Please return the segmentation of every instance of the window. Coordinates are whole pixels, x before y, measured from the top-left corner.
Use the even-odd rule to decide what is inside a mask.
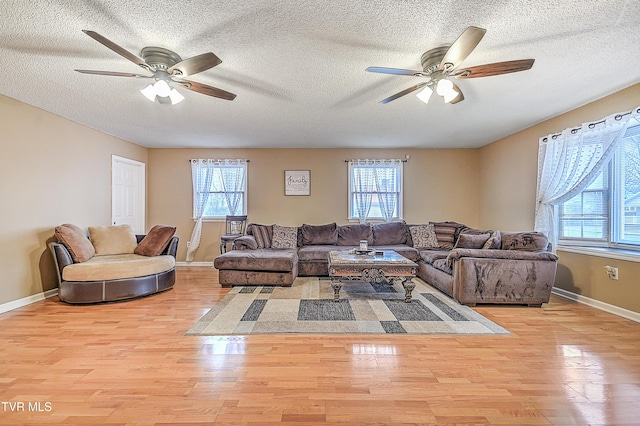
[[[247,160],[221,160],[201,159],[192,161],[192,169],[194,189],[193,212],[194,218],[198,217],[201,210],[201,216],[206,219],[214,219],[223,218],[227,215],[245,215],[247,210],[246,178],[247,172]]]
[[[363,222],[370,220],[388,220],[402,218],[402,202],[403,160],[350,160],[349,165],[349,196],[348,215],[350,220],[359,220]]]
[[[640,124],[627,129],[612,158],[600,171],[594,181],[581,192],[558,207],[559,242],[565,244],[573,244],[630,248],[640,249]]]

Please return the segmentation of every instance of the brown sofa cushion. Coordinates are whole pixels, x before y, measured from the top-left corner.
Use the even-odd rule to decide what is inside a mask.
[[[135,249],[138,245],[136,237],[131,226],[127,224],[126,225],[106,226],[94,226],[88,228],[90,238],[95,249],[96,255],[131,254],[133,254]]]
[[[404,244],[406,244],[407,240],[406,234],[407,232],[406,223],[403,221],[397,221],[393,222],[389,222],[372,225],[374,241],[373,242],[374,246]]]
[[[156,225],[151,228],[147,234],[137,246],[134,251],[135,254],[146,256],[157,256],[162,253],[175,233],[176,231],[176,227],[161,225]]]
[[[219,270],[265,271],[277,271],[286,272],[293,271],[296,266],[298,261],[298,257],[295,250],[281,250],[257,249],[255,250],[234,250],[221,255],[214,259],[214,267]]]
[[[75,262],[78,263],[85,262],[90,259],[95,255],[95,249],[85,233],[78,226],[71,224],[63,224],[54,229],[55,236],[67,249]]]
[[[338,234],[337,245],[342,246],[358,246],[361,239],[362,240],[367,240],[368,244],[373,245],[373,236],[371,224],[365,223],[363,224],[343,225],[338,227]]]
[[[471,234],[461,233],[458,237],[457,241],[454,248],[458,248],[481,249],[489,238],[491,234],[487,233],[483,234]]]
[[[542,232],[521,232],[511,233],[504,232],[501,234],[502,244],[502,249],[507,250],[516,250],[535,251],[546,250],[548,245],[548,239]]]
[[[302,244],[305,245],[337,245],[338,233],[337,224],[335,222],[325,225],[314,225],[302,224]]]
[[[444,222],[429,222],[434,224],[436,235],[440,245],[440,248],[448,249],[452,249],[456,241],[461,230],[465,228],[465,225],[456,222],[450,221]]]

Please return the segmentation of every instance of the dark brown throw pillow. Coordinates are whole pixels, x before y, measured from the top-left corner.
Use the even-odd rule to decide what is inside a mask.
[[[273,234],[273,225],[268,225],[250,224],[247,228],[247,235],[253,235],[256,241],[258,250],[259,249],[271,248]]]
[[[302,224],[302,241],[303,245],[337,245],[338,233],[337,225],[334,221],[333,223],[322,225],[314,225]]]
[[[95,248],[85,233],[78,226],[71,224],[63,224],[54,229],[55,236],[67,249],[75,263],[85,262],[95,256]]]
[[[338,226],[338,237],[337,244],[341,246],[358,246],[361,239],[362,240],[367,240],[369,245],[373,245],[373,237],[371,225],[367,223],[362,224],[344,225]]]
[[[155,225],[140,242],[137,246],[134,251],[135,254],[146,256],[157,256],[162,253],[175,233],[176,227],[161,225]]]
[[[484,234],[469,234],[461,233],[458,237],[458,239],[454,248],[482,249],[484,245],[489,238],[491,234],[488,233]]]

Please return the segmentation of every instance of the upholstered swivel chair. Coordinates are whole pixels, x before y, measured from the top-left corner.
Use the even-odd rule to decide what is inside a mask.
[[[220,253],[226,253],[228,243],[232,243],[235,239],[244,235],[246,227],[247,219],[247,215],[239,216],[235,216],[227,215],[226,218],[225,233],[221,236],[220,249]]]

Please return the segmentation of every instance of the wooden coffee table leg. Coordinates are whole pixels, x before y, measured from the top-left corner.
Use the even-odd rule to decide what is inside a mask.
[[[412,292],[415,287],[415,283],[413,282],[411,277],[407,277],[402,283],[405,290],[405,303],[411,303],[412,296]]]
[[[342,282],[338,279],[332,279],[331,281],[331,285],[334,291],[334,302],[338,302],[339,300],[339,293],[341,289],[342,285]]]

